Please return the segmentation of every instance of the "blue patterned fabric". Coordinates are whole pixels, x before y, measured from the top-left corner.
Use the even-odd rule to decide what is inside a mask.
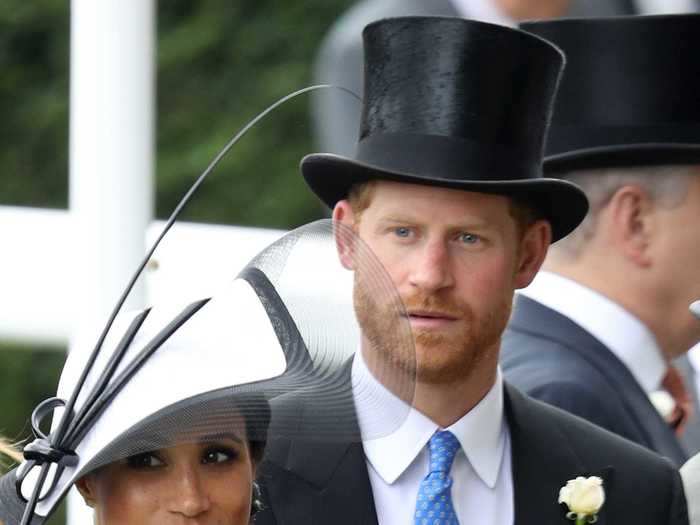
[[[430,456],[430,463],[429,472],[420,485],[416,505],[414,525],[459,525],[452,502],[451,492],[452,480],[449,473],[456,454],[460,447],[459,440],[448,430],[434,433],[428,444]]]

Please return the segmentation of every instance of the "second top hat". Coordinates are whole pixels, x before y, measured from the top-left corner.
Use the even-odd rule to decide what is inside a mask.
[[[567,56],[567,65],[556,101],[545,156],[545,172],[550,173],[582,169],[647,165],[700,163],[700,62],[696,45],[700,24],[700,14],[620,17],[592,19],[569,19],[524,23],[521,27],[560,46]]]

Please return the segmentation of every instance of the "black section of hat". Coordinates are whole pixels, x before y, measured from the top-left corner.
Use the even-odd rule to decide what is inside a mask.
[[[686,14],[588,19],[567,19],[523,23],[520,28],[553,42],[563,50],[567,58],[567,65],[560,85],[546,148],[545,171],[552,174],[579,169],[669,164],[700,164],[700,63],[695,42],[700,29],[700,14]]]

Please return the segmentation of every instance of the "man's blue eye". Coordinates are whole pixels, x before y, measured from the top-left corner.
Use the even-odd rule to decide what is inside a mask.
[[[462,233],[459,238],[461,242],[465,243],[466,244],[474,244],[479,241],[479,237],[476,235],[468,233]]]
[[[404,238],[409,236],[410,234],[410,229],[405,227],[399,227],[394,229],[395,234],[399,237],[400,237]]]

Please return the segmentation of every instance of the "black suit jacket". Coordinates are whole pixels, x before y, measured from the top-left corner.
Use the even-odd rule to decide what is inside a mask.
[[[581,417],[667,457],[678,467],[686,460],[686,454],[672,430],[661,417],[629,370],[607,347],[570,319],[525,296],[519,295],[516,300],[513,314],[502,341],[501,365],[508,381],[530,395]]]
[[[602,525],[647,524],[687,524],[687,509],[679,474],[667,460],[578,418],[521,394],[516,388],[505,385],[505,412],[511,436],[515,525],[544,524],[572,524],[565,517],[565,509],[557,503],[559,488],[578,475],[598,475],[603,477],[607,498],[597,522]],[[377,518],[363,450],[360,442],[318,443],[279,439],[269,442],[265,460],[261,466],[259,479],[266,508],[256,517],[256,525],[377,525]],[[314,406],[296,407],[294,414],[300,425],[314,425]]]

